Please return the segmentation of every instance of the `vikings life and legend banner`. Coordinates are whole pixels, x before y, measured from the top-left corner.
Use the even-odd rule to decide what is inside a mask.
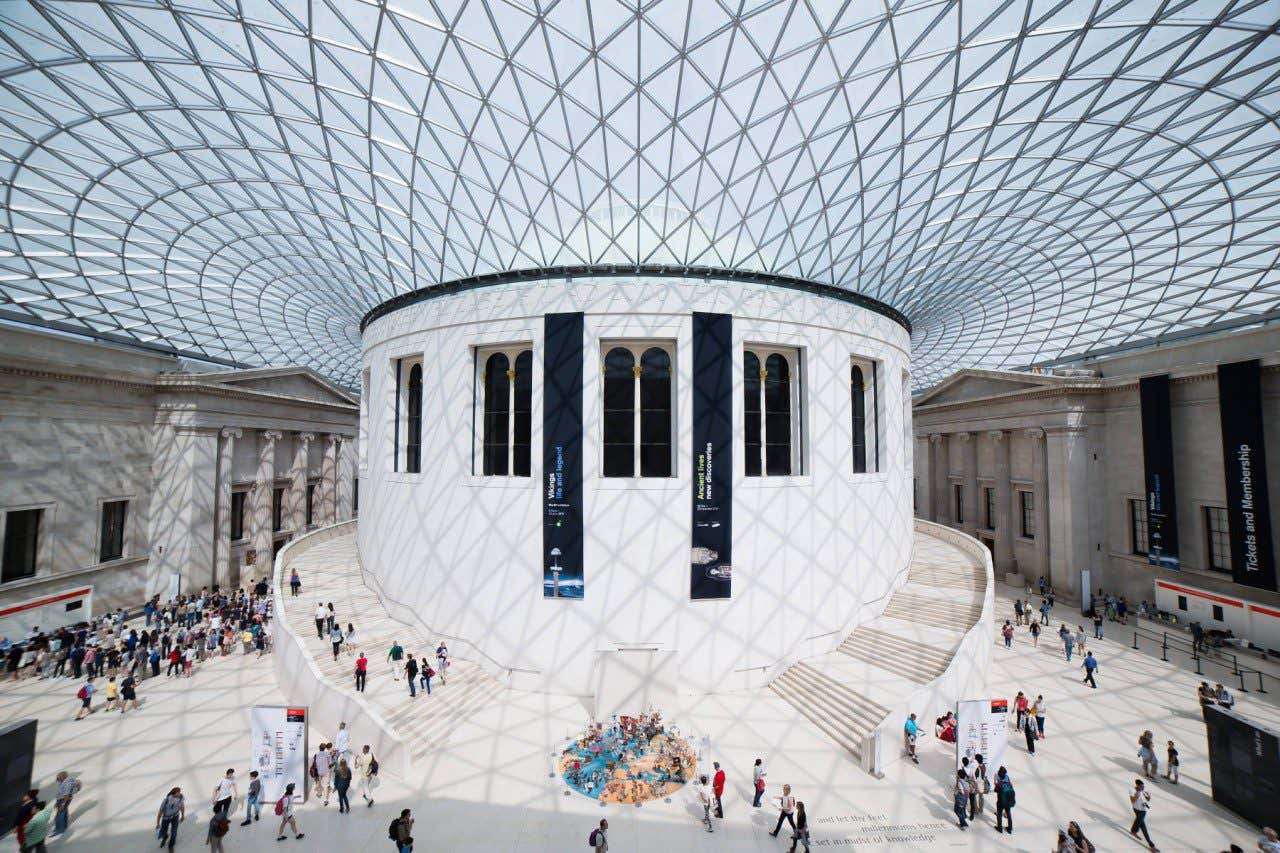
[[[694,312],[692,320],[693,369],[692,374],[692,526],[690,595],[692,599],[718,599],[731,597],[732,565],[731,551],[732,531],[732,315]]]
[[[1267,477],[1260,374],[1260,361],[1255,360],[1219,365],[1217,372],[1229,533],[1233,580],[1238,583],[1273,591],[1277,590]]]
[[[583,546],[583,469],[582,448],[583,426],[583,369],[584,315],[580,313],[559,313],[544,315],[544,334],[543,521],[544,597],[584,599]]]
[[[1150,564],[1172,569],[1180,569],[1175,491],[1170,399],[1170,377],[1166,374],[1141,378],[1139,387],[1149,542],[1148,559]]]

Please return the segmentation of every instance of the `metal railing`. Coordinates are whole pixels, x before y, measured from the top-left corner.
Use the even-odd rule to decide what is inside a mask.
[[[1250,692],[1245,685],[1247,676],[1251,681],[1256,675],[1257,683],[1256,692],[1264,694],[1268,692],[1265,687],[1265,678],[1275,678],[1275,676],[1247,666],[1240,666],[1237,653],[1228,653],[1205,648],[1203,643],[1198,644],[1181,637],[1170,637],[1168,631],[1157,632],[1135,626],[1133,634],[1133,649],[1140,650],[1140,638],[1159,644],[1161,652],[1161,661],[1169,662],[1168,653],[1170,648],[1188,655],[1194,661],[1196,675],[1203,675],[1203,664],[1208,663],[1229,670],[1231,676],[1239,678],[1239,692]]]

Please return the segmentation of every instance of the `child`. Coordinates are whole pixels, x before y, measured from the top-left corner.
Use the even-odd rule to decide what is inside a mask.
[[[1178,751],[1173,741],[1169,740],[1167,743],[1167,762],[1165,778],[1173,784],[1177,784],[1179,777],[1179,762]]]
[[[110,711],[115,709],[118,696],[118,690],[114,676],[111,676],[106,686],[105,691],[106,701],[105,710]]]

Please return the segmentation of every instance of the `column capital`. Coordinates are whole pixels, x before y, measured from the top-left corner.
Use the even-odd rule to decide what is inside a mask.
[[[272,443],[282,438],[283,434],[280,430],[264,430],[262,433],[262,437],[267,441]]]
[[[325,436],[326,445],[335,445],[345,438],[341,435],[336,433],[327,433]]]
[[[1004,430],[989,430],[987,433],[987,437],[994,441],[999,442],[1005,440],[1007,437],[1007,432]]]
[[[242,432],[241,428],[228,427],[221,429],[221,436],[224,438],[233,438],[238,439],[242,437]]]
[[[941,443],[946,436],[942,434],[937,433],[929,434],[929,441],[934,444]]]
[[[1034,440],[1041,440],[1045,438],[1045,431],[1038,427],[1026,429],[1025,432],[1025,436]]]
[[[316,434],[312,432],[299,432],[295,435],[301,442],[308,443],[316,438]]]
[[[966,432],[960,432],[955,434],[955,437],[959,440],[963,442],[968,442],[973,436],[970,432],[964,431]]]

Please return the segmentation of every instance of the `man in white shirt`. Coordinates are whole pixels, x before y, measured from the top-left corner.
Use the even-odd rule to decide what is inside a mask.
[[[358,789],[368,807],[372,807],[374,803],[371,793],[371,787],[373,774],[372,769],[375,760],[369,745],[365,744],[361,753],[356,756],[355,765],[357,773]]]
[[[779,805],[780,811],[775,830],[769,834],[776,838],[784,821],[790,824],[793,833],[797,830],[793,816],[796,799],[791,794],[791,788],[789,784],[783,784],[782,795],[777,798]]]
[[[224,816],[228,814],[233,800],[237,794],[237,790],[234,769],[228,769],[224,777],[217,783],[213,795],[213,809],[215,813],[221,812]]]
[[[709,782],[707,775],[703,774],[699,779],[697,787],[697,794],[704,813],[703,819],[707,832],[713,832],[713,827],[710,815],[710,810],[713,803],[712,794]]]
[[[345,722],[340,722],[339,728],[335,736],[334,743],[336,749],[340,760],[349,760],[350,750],[349,746],[350,738],[350,734]]]
[[[322,642],[325,638],[326,619],[328,612],[322,603],[318,602],[314,615],[314,619],[318,637]]]
[[[1134,814],[1134,819],[1130,831],[1131,835],[1137,837],[1140,830],[1152,852],[1159,850],[1151,839],[1145,823],[1151,802],[1150,795],[1145,789],[1144,782],[1139,779],[1134,782],[1134,787],[1129,796]]]

